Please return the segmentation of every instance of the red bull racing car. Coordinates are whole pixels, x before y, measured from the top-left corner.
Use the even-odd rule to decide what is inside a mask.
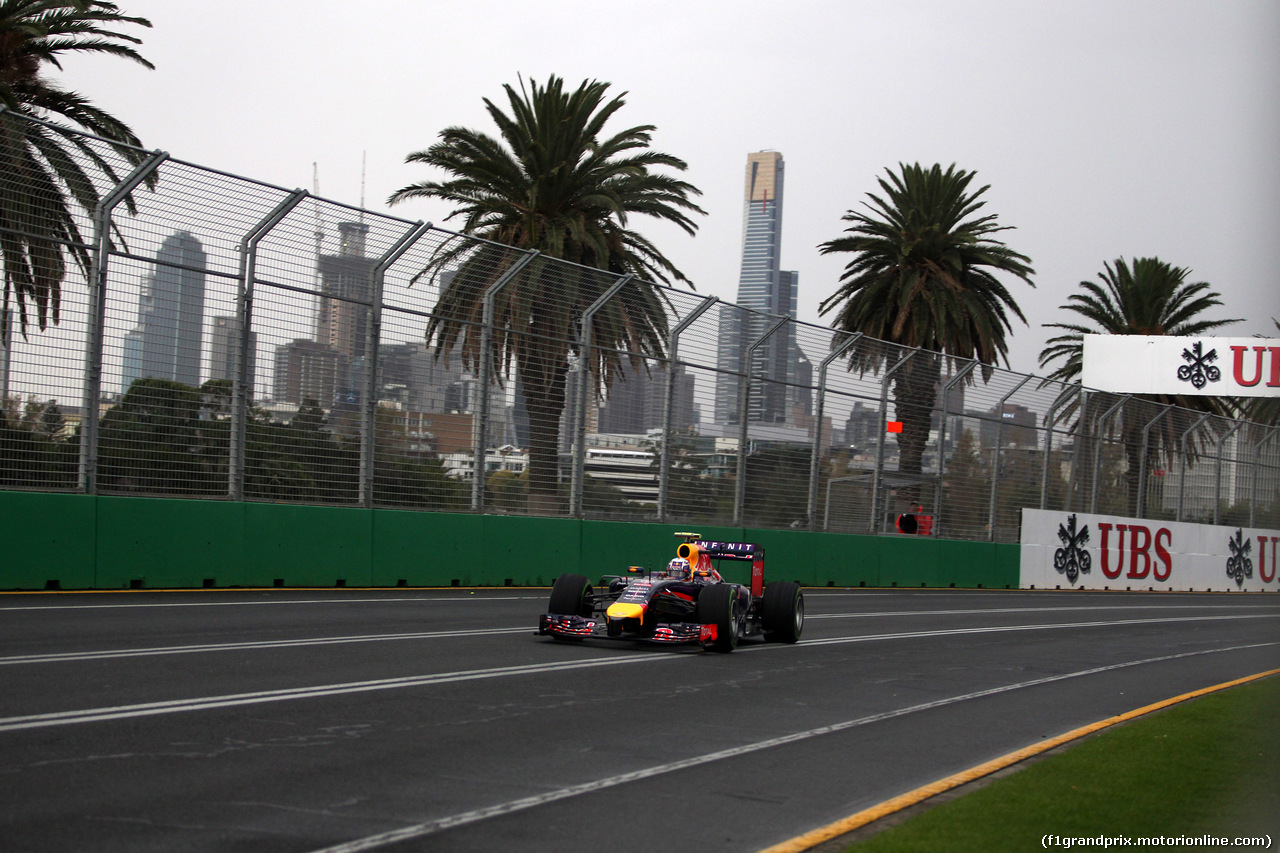
[[[701,540],[697,533],[677,533],[684,541],[677,547],[677,555],[664,569],[652,570],[634,566],[628,569],[629,576],[604,576],[598,592],[583,574],[562,574],[553,585],[547,613],[540,617],[538,634],[563,639],[601,637],[663,643],[687,643],[722,652],[732,652],[741,638],[762,637],[767,641],[794,643],[800,639],[804,617],[803,593],[798,583],[783,581],[764,582],[763,565],[764,548],[755,544]],[[752,567],[749,586],[725,581],[712,560],[750,561]]]

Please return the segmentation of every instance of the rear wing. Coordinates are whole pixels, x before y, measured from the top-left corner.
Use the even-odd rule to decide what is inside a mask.
[[[675,534],[689,539],[677,547],[677,556],[689,561],[694,568],[710,568],[711,559],[725,559],[751,562],[751,592],[754,598],[762,595],[764,584],[763,566],[764,548],[760,544],[736,542],[725,542],[697,539],[695,534]]]

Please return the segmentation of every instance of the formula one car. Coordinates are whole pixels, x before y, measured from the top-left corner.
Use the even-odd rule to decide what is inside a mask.
[[[720,652],[732,652],[741,638],[762,637],[767,641],[794,643],[800,639],[804,617],[803,594],[799,584],[785,581],[763,582],[763,547],[750,543],[704,541],[695,533],[676,533],[685,540],[677,547],[677,556],[661,571],[635,566],[628,568],[629,576],[603,576],[600,581],[601,591],[597,592],[585,575],[563,574],[554,581],[547,612],[540,617],[538,634],[560,639],[599,637],[663,643],[689,643]],[[725,581],[711,560],[751,561],[750,586]]]

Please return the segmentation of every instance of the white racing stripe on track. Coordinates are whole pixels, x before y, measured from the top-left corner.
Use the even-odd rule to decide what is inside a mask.
[[[201,607],[302,605],[323,605],[365,603],[415,602],[422,603],[456,603],[482,601],[502,601],[543,600],[547,596],[510,596],[462,595],[453,589],[450,597],[407,597],[360,599],[341,598],[277,600],[264,601],[172,602],[142,602],[111,604],[61,604],[0,607],[0,612],[11,611],[34,613],[56,610],[87,610],[110,609]]]
[[[318,850],[313,853],[357,853],[400,842],[417,839],[452,828],[637,781],[854,728],[877,722],[974,699],[1125,668],[1208,654],[1273,646],[1278,643],[1260,643],[1219,649],[1188,652],[1115,664],[968,693],[820,727],[602,779],[438,819]]]
[[[0,666],[29,664],[121,659],[151,656],[213,652],[319,646],[341,644],[531,633],[533,629],[526,627],[363,635],[230,643],[24,655],[0,657]],[[957,634],[998,632],[1013,630],[1044,630],[1067,627],[1092,627],[1190,621],[1248,619],[1280,617],[1280,611],[1275,613],[1172,617],[1133,620],[1057,623],[1029,626],[995,626],[964,629],[941,629],[933,631],[867,635],[806,641],[806,645],[838,644],[886,639],[919,638]],[[866,615],[924,615],[887,613]],[[807,619],[836,618],[807,616]],[[1015,610],[1002,612],[1024,612]]]
[[[665,660],[681,659],[692,660],[694,656],[668,653],[625,657],[595,658],[583,661],[526,665],[355,682],[187,699],[111,707],[0,718],[0,732],[4,732],[195,711],[218,709],[265,703],[487,679]]]
[[[1185,605],[1155,606],[1147,603],[1132,605],[1001,608],[955,609],[899,611],[858,612],[823,614],[806,613],[806,620],[846,619],[852,618],[928,616],[951,615],[988,615],[1014,613],[1047,613],[1085,611],[1140,610],[1201,610],[1228,609],[1237,611],[1254,607],[1260,608],[1266,605]]]
[[[515,676],[606,666],[627,665],[655,661],[694,660],[699,656],[675,652],[620,657],[596,658],[574,662],[549,663],[425,675],[208,697],[0,718],[0,732],[233,707],[254,704],[414,687],[473,680]],[[851,636],[805,641],[804,647],[901,639],[924,638],[955,635],[1212,620],[1229,620],[1267,618],[1263,616],[1186,617],[1108,622],[1068,623],[978,628]],[[739,648],[738,654],[793,647],[777,644]]]
[[[1031,631],[1070,628],[1084,628],[1209,621],[1228,621],[1270,618],[1280,618],[1280,612],[1267,614],[1194,616],[1104,621],[1053,623],[1035,625],[1011,626],[995,626],[867,635],[809,640],[804,641],[806,646],[842,644],[891,639],[906,639],[1013,631]]]
[[[392,634],[363,635],[268,641],[248,641],[231,643],[107,650],[84,652],[53,653],[0,657],[0,666],[39,663],[68,662],[224,651],[320,646],[338,644],[483,636],[499,634],[533,633],[531,628],[521,627]]]

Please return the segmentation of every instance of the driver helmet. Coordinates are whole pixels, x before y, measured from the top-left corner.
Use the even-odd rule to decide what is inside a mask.
[[[681,558],[676,558],[671,560],[668,566],[668,574],[670,577],[688,580],[692,577],[692,572],[690,564],[688,560]]]

